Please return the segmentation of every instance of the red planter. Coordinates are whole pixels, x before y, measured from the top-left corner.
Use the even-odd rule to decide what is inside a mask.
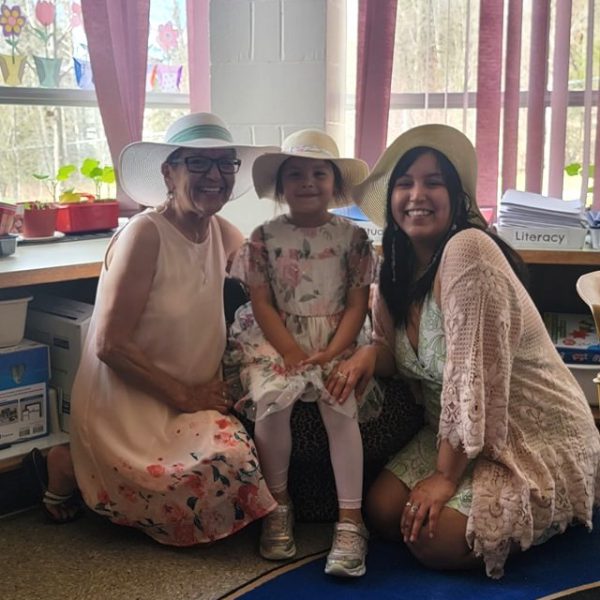
[[[66,233],[75,233],[108,230],[118,227],[118,219],[119,209],[117,201],[97,201],[95,202],[80,202],[60,205],[58,208],[58,214],[56,228],[59,231]]]
[[[25,209],[23,216],[22,230],[21,233],[25,238],[46,237],[53,236],[56,229],[57,215],[58,211],[57,207],[46,207],[42,209],[33,208]]]

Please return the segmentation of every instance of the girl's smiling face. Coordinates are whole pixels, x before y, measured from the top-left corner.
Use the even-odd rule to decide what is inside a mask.
[[[400,175],[393,184],[391,199],[391,212],[394,220],[410,239],[414,246],[426,249],[433,253],[452,225],[452,211],[450,199],[446,184],[436,157],[432,152],[425,152],[416,159],[404,174]]]
[[[292,220],[300,219],[304,222],[314,222],[317,226],[329,220],[330,216],[327,210],[329,205],[334,199],[336,191],[335,177],[332,164],[327,161],[308,158],[293,157],[288,159],[282,164],[278,178],[283,196],[289,207]]]

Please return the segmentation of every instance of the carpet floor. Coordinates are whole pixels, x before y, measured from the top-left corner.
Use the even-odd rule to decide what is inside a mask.
[[[594,531],[590,533],[582,526],[570,528],[565,534],[557,536],[540,546],[534,547],[524,553],[512,556],[507,563],[505,576],[499,580],[488,579],[483,572],[435,572],[422,567],[404,546],[374,540],[370,545],[366,576],[356,580],[347,580],[328,577],[323,573],[324,559],[319,557],[295,569],[280,568],[281,574],[275,577],[275,572],[231,595],[226,599],[263,600],[275,598],[318,600],[336,598],[352,599],[461,600],[535,600],[567,589],[582,586],[586,588],[562,597],[566,600],[599,600],[600,587],[588,585],[600,581],[597,558],[600,554],[600,518],[596,517]]]
[[[257,552],[259,525],[254,524],[234,536],[205,548],[180,549],[159,545],[135,530],[113,525],[90,512],[77,522],[61,526],[47,524],[39,508],[0,519],[0,555],[3,559],[0,569],[0,598],[11,600],[208,600],[240,598],[246,600],[306,598],[312,600],[339,598],[346,599],[362,598],[424,600],[533,600],[576,586],[585,586],[567,600],[600,600],[600,588],[587,585],[600,579],[597,561],[600,554],[600,519],[596,519],[596,529],[590,534],[582,527],[574,528],[542,545],[510,559],[503,579],[494,582],[480,573],[437,573],[422,568],[404,547],[375,540],[370,545],[367,576],[357,580],[342,580],[323,575],[324,557],[331,540],[331,524],[299,524],[295,527],[299,558],[294,564],[281,566],[262,559]]]

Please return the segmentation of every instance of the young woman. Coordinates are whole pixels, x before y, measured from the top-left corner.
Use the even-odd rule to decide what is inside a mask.
[[[370,176],[354,190],[355,197],[371,220],[385,227],[383,242],[384,260],[380,276],[379,293],[374,301],[374,345],[358,349],[354,356],[339,367],[349,375],[346,382],[335,382],[331,393],[342,402],[351,389],[361,390],[371,376],[397,373],[414,381],[420,389],[427,423],[413,440],[394,457],[370,490],[366,509],[373,525],[387,536],[404,541],[419,560],[433,568],[467,568],[485,564],[488,576],[501,577],[508,552],[541,543],[576,521],[591,527],[593,504],[599,493],[600,437],[582,391],[556,352],[534,303],[523,285],[523,266],[513,249],[489,231],[475,201],[476,157],[473,146],[460,131],[444,125],[424,125],[402,134],[382,155]]]

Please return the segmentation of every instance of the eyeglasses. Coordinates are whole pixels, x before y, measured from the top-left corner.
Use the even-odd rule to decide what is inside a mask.
[[[215,164],[221,174],[234,174],[238,172],[241,164],[241,159],[223,158],[216,158],[216,159],[200,156],[191,156],[185,158],[169,161],[169,164],[185,164],[188,171],[192,173],[206,173],[212,169],[213,164]]]

